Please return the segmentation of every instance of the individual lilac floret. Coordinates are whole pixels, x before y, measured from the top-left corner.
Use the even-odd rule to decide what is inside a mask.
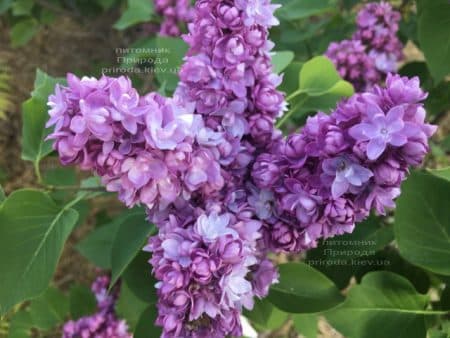
[[[395,207],[394,199],[399,196],[401,183],[407,176],[410,166],[417,166],[422,162],[428,150],[428,140],[437,128],[425,122],[425,111],[421,102],[427,96],[420,88],[418,80],[388,74],[385,88],[376,85],[371,91],[358,94],[340,103],[330,115],[320,114],[309,118],[303,130],[298,134],[291,135],[274,147],[271,153],[260,155],[253,166],[252,178],[254,183],[261,191],[270,189],[273,195],[273,202],[261,219],[264,220],[263,235],[266,245],[276,251],[296,252],[316,247],[317,240],[353,231],[355,224],[369,215],[373,208],[377,214],[385,214],[387,209]]]
[[[340,197],[348,191],[357,192],[373,175],[370,170],[354,162],[349,158],[345,156],[341,156],[333,158],[326,159],[321,163],[325,178],[327,176],[333,178],[333,182],[331,186],[332,197],[336,199]]]
[[[89,338],[93,337],[104,338],[130,338],[133,336],[128,331],[128,327],[125,321],[118,319],[115,313],[115,304],[117,300],[119,290],[116,286],[112,291],[108,292],[108,287],[111,279],[106,275],[97,277],[91,288],[97,300],[97,313],[90,316],[83,317],[75,321],[71,320],[64,324],[62,336],[64,338]]]
[[[381,76],[374,61],[366,52],[366,47],[357,40],[344,40],[338,43],[334,42],[330,44],[325,54],[335,65],[341,77],[353,84],[357,93],[371,88],[381,80]]]
[[[269,287],[277,278],[273,265],[266,261],[259,263],[257,246],[258,232],[261,223],[253,220],[243,221],[228,213],[220,214],[213,212],[199,215],[196,220],[178,220],[173,216],[167,224],[161,224],[160,234],[150,239],[146,250],[153,252],[151,261],[155,276],[158,281],[156,285],[159,298],[158,305],[159,313],[156,323],[164,328],[162,337],[224,337],[228,335],[238,336],[242,334],[239,315],[243,308],[252,309],[254,296],[262,297],[266,295]]]
[[[419,131],[414,125],[406,126],[403,120],[404,110],[405,108],[401,106],[394,107],[385,114],[378,106],[374,105],[370,115],[361,123],[354,126],[349,130],[349,134],[357,141],[368,141],[367,148],[367,155],[370,160],[376,160],[384,151],[388,145],[396,147],[401,147],[407,143],[408,134],[414,134],[414,132]]]

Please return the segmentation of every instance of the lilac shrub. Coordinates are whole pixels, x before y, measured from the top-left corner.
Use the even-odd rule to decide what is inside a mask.
[[[158,313],[156,324],[163,328],[162,337],[210,337],[241,336],[241,310],[252,308],[255,297],[262,298],[267,295],[270,285],[277,282],[277,271],[267,256],[268,251],[298,252],[316,246],[319,239],[351,232],[357,222],[366,217],[372,208],[381,214],[391,207],[410,165],[419,165],[428,149],[427,140],[435,130],[424,122],[425,112],[420,102],[425,98],[418,81],[389,75],[386,88],[375,86],[371,91],[357,95],[341,103],[330,116],[320,113],[309,119],[303,130],[284,138],[274,125],[286,108],[285,96],[276,89],[282,78],[272,72],[270,52],[274,45],[268,38],[269,27],[278,24],[273,11],[278,7],[267,0],[198,0],[195,6],[195,17],[184,37],[190,48],[179,73],[180,82],[171,99],[155,93],[140,96],[126,77],[79,78],[69,74],[67,86],[59,86],[49,99],[50,111],[48,126],[55,126],[50,136],[63,164],[76,164],[99,175],[107,190],[117,192],[120,200],[130,207],[139,204],[147,207],[149,220],[156,224],[160,232],[149,239],[145,249],[153,254],[150,260],[157,281]],[[363,60],[370,71],[375,65],[364,54],[360,44],[351,42],[348,49],[355,51],[354,59],[349,60],[355,70],[354,79],[361,77],[363,69],[354,66]]]
[[[385,79],[388,73],[396,72],[397,68],[397,64],[402,58],[402,52],[403,46],[397,36],[399,26],[399,22],[401,18],[400,13],[394,10],[390,4],[386,2],[368,3],[360,10],[357,16],[357,29],[350,40],[344,40],[340,42],[334,42],[330,44],[325,54],[335,65],[340,75],[345,79],[353,84],[357,92],[369,90],[376,84]]]
[[[371,91],[355,95],[344,101],[329,115],[321,113],[309,118],[302,132],[290,135],[273,146],[274,151],[260,155],[254,164],[252,175],[255,185],[272,193],[273,206],[270,215],[265,216],[264,236],[267,246],[275,251],[298,252],[316,247],[318,239],[352,232],[356,223],[367,217],[372,209],[379,215],[385,215],[387,210],[395,206],[394,199],[400,195],[400,185],[408,173],[408,167],[420,165],[428,150],[428,139],[437,128],[425,123],[425,112],[422,102],[427,95],[421,90],[418,78],[411,79],[389,74],[386,81],[386,87],[375,86]]]
[[[91,289],[95,296],[97,303],[97,312],[90,316],[83,317],[75,321],[71,320],[64,324],[62,336],[64,338],[90,338],[94,337],[99,338],[130,338],[133,336],[128,333],[128,327],[124,320],[121,320],[116,317],[115,310],[115,305],[119,292],[118,286],[115,286],[111,292],[108,291],[110,280],[108,276],[104,275],[96,278],[91,287]]]

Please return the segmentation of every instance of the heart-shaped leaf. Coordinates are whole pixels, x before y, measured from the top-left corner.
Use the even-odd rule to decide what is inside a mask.
[[[37,296],[46,290],[53,274],[64,245],[78,218],[78,213],[70,207],[78,201],[73,201],[62,208],[58,207],[45,193],[33,190],[20,190],[12,193],[0,207],[0,270],[2,274],[0,281],[0,314],[3,314],[14,305],[20,302]]]
[[[351,96],[354,92],[353,87],[349,82],[342,80],[332,62],[327,58],[323,56],[317,56],[304,64],[300,72],[299,85],[300,92],[307,94],[309,96],[321,96],[327,94],[338,94],[341,96]]]

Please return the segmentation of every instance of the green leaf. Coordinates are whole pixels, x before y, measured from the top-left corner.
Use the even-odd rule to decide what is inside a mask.
[[[103,269],[111,269],[111,248],[117,231],[121,223],[122,219],[116,219],[115,221],[99,227],[94,230],[85,238],[77,244],[76,249],[86,258],[97,266]]]
[[[325,13],[330,12],[336,11],[337,5],[336,7],[335,1],[325,0],[313,0],[315,1],[307,0],[279,0],[275,2],[284,5],[276,11],[276,14],[280,19],[289,21],[302,19],[307,18],[314,15],[320,15]]]
[[[373,256],[376,252],[384,247],[394,239],[392,227],[382,226],[380,218],[372,216],[366,220],[356,225],[355,230],[350,234],[346,234],[325,240],[318,247],[307,252],[307,258],[305,262],[319,270],[336,283],[339,288],[344,288],[348,285],[350,278],[354,273],[360,263],[359,258],[365,259],[370,256]]]
[[[310,96],[323,96],[321,95],[336,93],[342,96],[351,96],[354,92],[352,85],[349,82],[342,80],[332,62],[324,56],[317,56],[304,64],[300,72],[299,87],[302,93],[306,93]]]
[[[407,260],[416,265],[436,273],[444,275],[450,275],[450,236],[450,210],[448,206],[450,199],[450,182],[442,178],[427,173],[415,172],[402,184],[402,194],[397,202],[394,231],[401,255]]]
[[[128,266],[122,276],[122,280],[126,283],[131,292],[138,298],[148,303],[156,303],[157,299],[156,290],[155,286],[156,282],[151,273],[151,267],[149,263],[150,255],[148,252],[141,251],[133,260]]]
[[[54,90],[56,84],[65,81],[62,79],[54,78],[37,69],[36,73],[36,77],[31,98],[24,102],[22,106],[23,117],[22,144],[22,159],[37,163],[52,151],[51,142],[45,140],[51,129],[45,129],[45,124],[49,118],[47,104],[48,97]]]
[[[23,309],[16,313],[15,313],[10,322],[8,336],[8,338],[30,338],[31,334],[32,325],[33,327],[31,316],[28,310]]]
[[[14,16],[26,15],[30,15],[33,7],[34,5],[34,1],[32,0],[15,0],[13,4],[12,5],[12,12]]]
[[[106,190],[104,190],[104,186],[101,182],[101,178],[97,176],[93,176],[82,180],[80,186],[83,188],[87,188],[91,189],[95,188],[95,190],[89,191],[80,191],[79,190],[78,195],[85,194],[85,199],[90,199],[95,197],[100,196],[106,193]]]
[[[136,326],[141,314],[149,305],[148,303],[139,298],[131,291],[126,282],[122,282],[120,289],[120,294],[116,304],[115,310],[119,317],[125,319],[127,324],[132,331]],[[149,287],[147,284],[147,288]]]
[[[292,316],[292,318],[296,331],[306,338],[318,338],[318,316],[314,314],[297,314]]]
[[[83,285],[74,285],[70,290],[69,300],[69,304],[71,319],[76,320],[84,316],[90,315],[96,312],[97,308],[97,305],[95,297],[91,290],[87,287]]]
[[[350,83],[341,79],[332,62],[327,58],[323,56],[318,56],[305,63],[301,67],[298,80],[293,79],[292,74],[288,75],[286,80],[280,88],[289,92],[287,99],[289,103],[289,111],[282,116],[277,122],[277,127],[281,127],[290,118],[294,118],[298,119],[306,116],[308,112],[317,111],[326,111],[334,107],[341,98],[351,96],[354,92],[353,87]],[[291,93],[292,87],[298,81],[298,89]],[[299,64],[293,63],[293,67],[298,68]],[[288,66],[287,74],[291,73]]]
[[[143,338],[156,337],[160,337],[162,332],[161,328],[155,325],[154,323],[157,317],[157,311],[156,306],[153,304],[146,308],[142,313],[139,318],[138,322],[134,331],[133,338]]]
[[[374,271],[389,271],[397,274],[409,280],[414,286],[419,293],[427,293],[430,287],[430,279],[427,273],[423,270],[413,265],[400,256],[398,252],[398,249],[392,246],[387,246],[383,250],[378,252],[374,255],[369,257],[362,257],[357,261],[356,261],[354,274],[356,281],[360,282],[367,273]]]
[[[77,201],[72,201],[61,209],[43,192],[23,189],[12,193],[0,207],[0,270],[2,274],[0,281],[0,314],[4,314],[14,305],[20,302],[37,296],[46,289],[54,272],[65,242],[73,228],[78,218],[78,213],[70,207]]]
[[[148,236],[155,231],[155,226],[148,222],[145,212],[143,210],[139,210],[136,214],[131,215],[123,220],[117,231],[115,238],[112,245],[111,258],[111,286],[115,284],[119,277],[120,277],[127,267],[142,249],[147,240]]]
[[[433,82],[428,68],[426,63],[421,61],[415,61],[404,64],[399,70],[398,73],[403,76],[411,77],[418,76],[420,80],[420,84],[422,88],[431,89]]]
[[[52,168],[44,172],[43,177],[43,182],[48,185],[53,186],[68,186],[75,185],[77,182],[76,174],[73,167],[59,167],[55,168]]]
[[[450,48],[450,36],[449,32],[450,16],[450,6],[448,0],[417,0],[418,10],[418,38],[428,64],[432,75],[437,83],[450,73]]]
[[[425,315],[432,315],[437,313],[424,310],[428,300],[426,296],[418,294],[410,282],[400,276],[390,272],[370,272],[362,279],[361,284],[355,286],[350,289],[347,299],[342,305],[324,314],[331,325],[348,338],[384,338],[388,337],[405,338],[422,338],[426,336]]]
[[[37,20],[33,18],[26,18],[28,19],[23,19],[17,22],[11,29],[10,34],[11,44],[13,48],[19,47],[24,45],[30,41],[34,35],[38,32],[39,28],[39,24]]]
[[[448,181],[450,181],[450,167],[445,167],[447,168],[435,169],[428,169],[429,172],[434,175],[444,179]]]
[[[279,272],[280,274],[279,283],[273,285],[270,291],[268,299],[281,310],[291,313],[314,313],[324,311],[338,305],[344,298],[334,284],[324,275],[307,264],[301,263],[287,263],[279,266]]]
[[[154,11],[153,4],[151,1],[143,0],[128,0],[128,6],[119,19],[114,25],[115,29],[122,30],[139,23],[150,21],[151,18]]]
[[[63,323],[69,312],[69,302],[65,295],[60,291],[54,288],[50,287],[40,296],[32,301],[29,309],[33,325],[33,327],[43,330],[49,330],[59,324]]]
[[[444,113],[450,109],[450,82],[449,81],[445,82],[442,82],[433,88],[429,90],[429,95],[425,102],[425,108],[429,117],[434,117]]]
[[[301,69],[303,65],[303,63],[296,61],[294,61],[288,65],[284,73],[283,78],[282,84],[280,85],[278,89],[286,93],[287,95],[288,96],[296,91],[299,87],[299,74]]]
[[[275,72],[279,74],[293,61],[295,55],[292,51],[276,51],[272,56],[272,61],[274,73]]]
[[[282,326],[288,319],[289,314],[280,310],[272,305],[268,300],[264,299],[255,299],[255,303],[253,309],[250,311],[245,310],[244,315],[255,325],[264,330],[275,330]]]
[[[166,51],[164,53],[157,55],[155,59],[160,58],[164,63],[154,65],[156,72],[156,76],[160,84],[165,83],[165,89],[171,91],[175,90],[179,82],[178,71],[182,64],[188,49],[188,45],[181,38],[167,37],[156,37],[156,45],[159,50]]]

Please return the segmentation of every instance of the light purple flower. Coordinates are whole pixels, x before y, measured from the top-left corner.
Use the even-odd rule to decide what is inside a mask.
[[[357,189],[362,187],[364,183],[368,181],[373,174],[370,170],[358,164],[353,162],[348,158],[344,156],[329,159],[325,159],[322,163],[322,167],[324,174],[335,178],[334,179],[331,188],[333,198],[338,198],[347,192],[357,191]]]
[[[404,106],[397,106],[388,111],[386,115],[384,113],[378,106],[374,105],[370,114],[369,120],[363,122],[350,128],[349,131],[350,135],[357,141],[369,141],[367,145],[367,155],[370,160],[376,160],[385,150],[388,145],[399,147],[407,143],[407,130],[404,130],[405,123],[402,118],[405,112]]]

